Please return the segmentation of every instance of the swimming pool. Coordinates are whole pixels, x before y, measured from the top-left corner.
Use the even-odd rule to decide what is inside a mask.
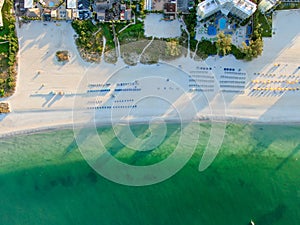
[[[222,17],[221,19],[220,17],[219,24],[220,30],[224,30],[226,28],[226,24],[227,20],[226,19]]]
[[[55,3],[51,1],[49,3],[49,7],[54,7],[55,5]]]

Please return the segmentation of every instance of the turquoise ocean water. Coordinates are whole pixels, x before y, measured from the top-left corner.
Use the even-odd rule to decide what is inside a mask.
[[[114,183],[95,173],[83,159],[74,140],[72,130],[61,130],[22,136],[0,139],[0,224],[7,225],[73,224],[150,225],[171,224],[196,225],[247,225],[251,218],[259,225],[295,225],[300,223],[300,126],[228,124],[223,145],[219,154],[211,166],[203,172],[198,172],[198,165],[208,139],[210,128],[209,124],[201,124],[201,135],[195,154],[185,167],[169,179],[163,182],[153,185],[141,187],[131,187]],[[170,154],[179,137],[179,126],[175,124],[169,124],[165,141],[160,147],[148,153],[137,153],[125,147],[116,139],[112,139],[106,146],[112,155],[120,160],[130,164],[137,165],[152,164],[162,160]],[[136,125],[131,128],[137,136],[145,136],[147,132],[147,125]],[[97,129],[100,134],[112,135],[111,127]]]

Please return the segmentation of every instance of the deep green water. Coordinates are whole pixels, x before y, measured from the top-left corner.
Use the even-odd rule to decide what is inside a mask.
[[[24,136],[20,136],[0,140],[0,224],[6,225],[15,224],[21,225],[26,224],[34,225],[49,224],[84,224],[141,225],[145,224],[154,225],[166,224],[201,225],[246,225],[251,218],[259,225],[296,225],[300,223],[300,126],[256,125],[229,124],[221,151],[211,166],[203,172],[198,172],[198,165],[208,138],[210,128],[209,124],[201,124],[201,137],[195,154],[186,166],[170,179],[158,184],[142,187],[132,187],[120,185],[107,180],[94,172],[83,159],[75,144],[72,130],[63,130]],[[114,138],[106,146],[114,156],[128,163],[138,165],[150,164],[164,159],[172,150],[178,138],[179,134],[177,125],[168,125],[168,135],[162,146],[149,154],[141,153],[137,154],[125,148]],[[138,135],[145,135],[145,125],[133,126],[134,132]],[[112,128],[100,128],[99,133],[112,135]]]

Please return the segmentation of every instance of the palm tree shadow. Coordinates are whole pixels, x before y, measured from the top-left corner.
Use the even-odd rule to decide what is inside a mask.
[[[267,150],[272,143],[273,143],[274,139],[269,136],[267,136],[272,128],[273,129],[275,128],[272,126],[257,125],[253,125],[253,129],[252,134],[251,134],[256,143],[255,148],[252,149],[252,153],[263,152]]]
[[[8,115],[6,114],[1,114],[0,112],[0,121],[1,121]]]
[[[298,144],[295,148],[288,156],[289,157],[287,157],[274,169],[277,171],[281,169],[293,156],[299,152],[300,148],[300,144]]]
[[[77,136],[76,137],[74,136],[73,140],[72,141],[65,150],[65,152],[63,156],[66,156],[75,150],[79,148],[78,147],[80,144],[81,143],[88,139],[88,136],[89,138],[92,131],[92,130],[88,128],[82,128],[84,129],[80,129],[80,130],[77,134],[73,133]]]
[[[141,160],[146,157],[159,147],[159,146],[156,147],[148,151],[135,151],[135,153],[131,156],[130,163],[130,164],[135,165]],[[176,132],[178,132],[179,128],[176,125],[170,124],[172,126],[168,126],[168,131],[164,140],[160,145],[161,145]],[[151,146],[151,141],[150,139],[148,145]],[[154,129],[153,133],[157,132]]]
[[[115,156],[120,152],[124,150],[135,151],[134,154],[131,155],[126,162],[127,163],[131,165],[135,165],[142,159],[152,153],[154,149],[147,151],[138,151],[134,150],[123,144],[117,136],[116,136],[110,140],[105,146],[106,151],[100,156],[99,156],[94,164],[94,166],[98,168],[105,167],[106,164],[110,162],[111,158]],[[139,126],[132,129],[138,128],[140,132],[136,133],[134,132],[136,136],[143,135],[143,132],[147,130],[148,126],[137,125]],[[172,134],[178,130],[178,126],[172,126],[171,130],[167,134],[166,138],[170,137]]]
[[[78,148],[78,146],[75,138],[74,137],[72,141],[65,150],[64,156],[68,155],[70,153]]]
[[[110,142],[105,145],[105,147],[109,153],[113,156],[115,155],[122,150],[125,146],[121,143],[117,137],[114,137]]]
[[[282,203],[280,203],[275,209],[271,211],[266,213],[256,220],[256,224],[271,225],[272,225],[278,222],[283,216],[287,209],[286,205],[285,205]]]
[[[64,156],[68,155],[68,154],[77,149],[79,144],[87,140],[90,136],[91,138],[91,134],[94,135],[94,130],[90,128],[81,128],[77,134],[76,132],[76,137],[74,137],[72,141],[65,150]],[[106,145],[105,143],[105,148],[111,155],[115,155],[124,148],[124,146],[119,140],[117,137],[113,137]],[[101,128],[102,132],[105,132],[107,128]]]

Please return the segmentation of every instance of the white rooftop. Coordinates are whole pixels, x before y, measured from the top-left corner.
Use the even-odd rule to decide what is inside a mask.
[[[258,6],[259,10],[263,13],[267,11],[272,8],[272,7],[276,5],[277,1],[278,0],[262,0],[259,4]]]
[[[76,0],[67,0],[67,8],[72,9],[76,9],[77,7],[77,5],[76,2],[77,4]]]
[[[237,8],[243,11],[248,14],[252,14],[256,9],[256,4],[248,0],[233,0],[233,2],[236,8]]]
[[[252,2],[249,0],[206,0],[198,4],[198,10],[197,8],[198,15],[199,15],[204,18],[205,17],[210,15],[220,10],[223,14],[227,15],[231,10],[237,9],[241,11],[250,16],[251,15],[255,12],[256,8],[256,4]]]
[[[33,0],[24,0],[24,8],[32,8],[33,6]]]
[[[220,7],[219,6],[215,1],[216,0],[208,0],[204,1],[200,3],[199,2],[198,8],[206,14],[210,13],[210,12],[215,10]]]

